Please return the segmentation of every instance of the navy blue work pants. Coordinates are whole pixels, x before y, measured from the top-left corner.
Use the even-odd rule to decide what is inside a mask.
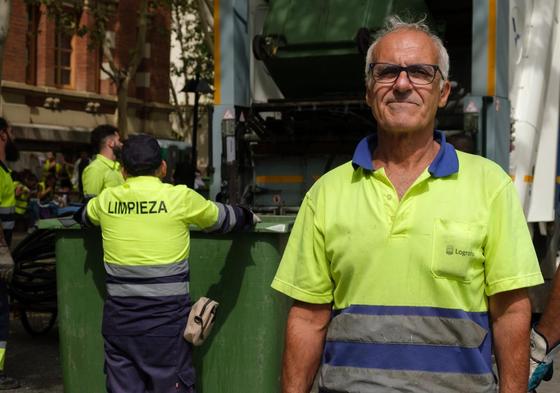
[[[107,393],[195,393],[195,373],[192,364],[192,349],[191,344],[187,343],[181,334],[174,337],[139,335],[141,336],[128,336],[104,335],[105,355],[105,371],[107,379]]]
[[[8,339],[9,331],[9,311],[10,313],[8,290],[7,286],[5,282],[0,280],[0,371],[3,371],[5,359],[6,343]],[[4,230],[4,237],[7,245],[11,245],[12,231],[10,230]]]

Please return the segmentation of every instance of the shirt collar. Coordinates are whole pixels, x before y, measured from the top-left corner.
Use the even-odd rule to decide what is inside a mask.
[[[149,182],[156,182],[161,183],[161,181],[159,177],[153,176],[131,176],[126,179],[126,183],[130,183]]]
[[[96,159],[98,159],[103,163],[112,169],[118,170],[119,168],[120,170],[120,165],[118,161],[114,161],[106,157],[101,154],[97,154],[96,157]]]
[[[457,154],[453,146],[445,141],[445,134],[436,130],[434,133],[434,139],[440,144],[440,148],[434,159],[428,169],[431,175],[436,178],[448,176],[458,172],[459,166]],[[359,167],[369,171],[374,171],[372,156],[373,151],[377,145],[377,134],[372,134],[362,139],[357,145],[353,155],[352,164],[355,170]]]

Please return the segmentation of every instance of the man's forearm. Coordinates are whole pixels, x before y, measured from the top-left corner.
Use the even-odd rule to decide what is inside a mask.
[[[285,347],[283,359],[282,382],[282,393],[308,393],[312,385],[314,377],[319,366],[328,324],[330,320],[331,305],[313,305],[296,302],[290,311],[287,322]]]
[[[493,325],[494,347],[499,377],[500,393],[526,393],[529,370],[529,340],[531,308],[526,289],[521,289],[493,295],[490,300],[490,309]]]
[[[560,342],[560,269],[558,269],[556,273],[555,277],[546,308],[536,328],[537,331],[545,337],[549,345],[549,349],[553,347]]]

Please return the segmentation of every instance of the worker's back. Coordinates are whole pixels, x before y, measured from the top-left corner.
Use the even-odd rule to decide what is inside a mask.
[[[187,313],[189,269],[188,261],[189,243],[188,224],[195,224],[205,228],[213,225],[218,220],[218,207],[187,187],[164,184],[155,176],[129,177],[125,184],[105,190],[88,204],[88,216],[93,223],[101,225],[103,237],[104,258],[107,275],[107,299],[103,329],[104,334],[138,334],[151,333],[166,334],[165,331],[183,328]]]

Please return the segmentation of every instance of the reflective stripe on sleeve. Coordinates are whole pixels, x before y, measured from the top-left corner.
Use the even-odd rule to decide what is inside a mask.
[[[205,229],[205,232],[216,232],[225,233],[229,232],[233,230],[237,223],[237,218],[235,210],[233,206],[226,204],[215,202],[219,210],[218,219],[216,223],[212,227]]]
[[[237,218],[233,207],[230,205],[226,205],[227,208],[229,213],[228,215],[229,220],[228,225],[226,231],[227,232],[231,231],[235,226],[237,222]]]
[[[137,278],[147,278],[171,276],[190,272],[189,271],[189,266],[188,259],[179,262],[160,265],[119,265],[105,262],[105,269],[108,274],[116,277]]]
[[[127,297],[137,296],[146,297],[154,297],[177,296],[189,294],[189,284],[186,282],[175,282],[177,283],[153,284],[107,284],[107,291],[110,296]]]
[[[208,232],[214,232],[220,230],[225,220],[227,215],[226,210],[224,204],[218,202],[214,202],[218,208],[218,216],[217,220],[215,224],[209,228],[207,228],[203,231]]]

